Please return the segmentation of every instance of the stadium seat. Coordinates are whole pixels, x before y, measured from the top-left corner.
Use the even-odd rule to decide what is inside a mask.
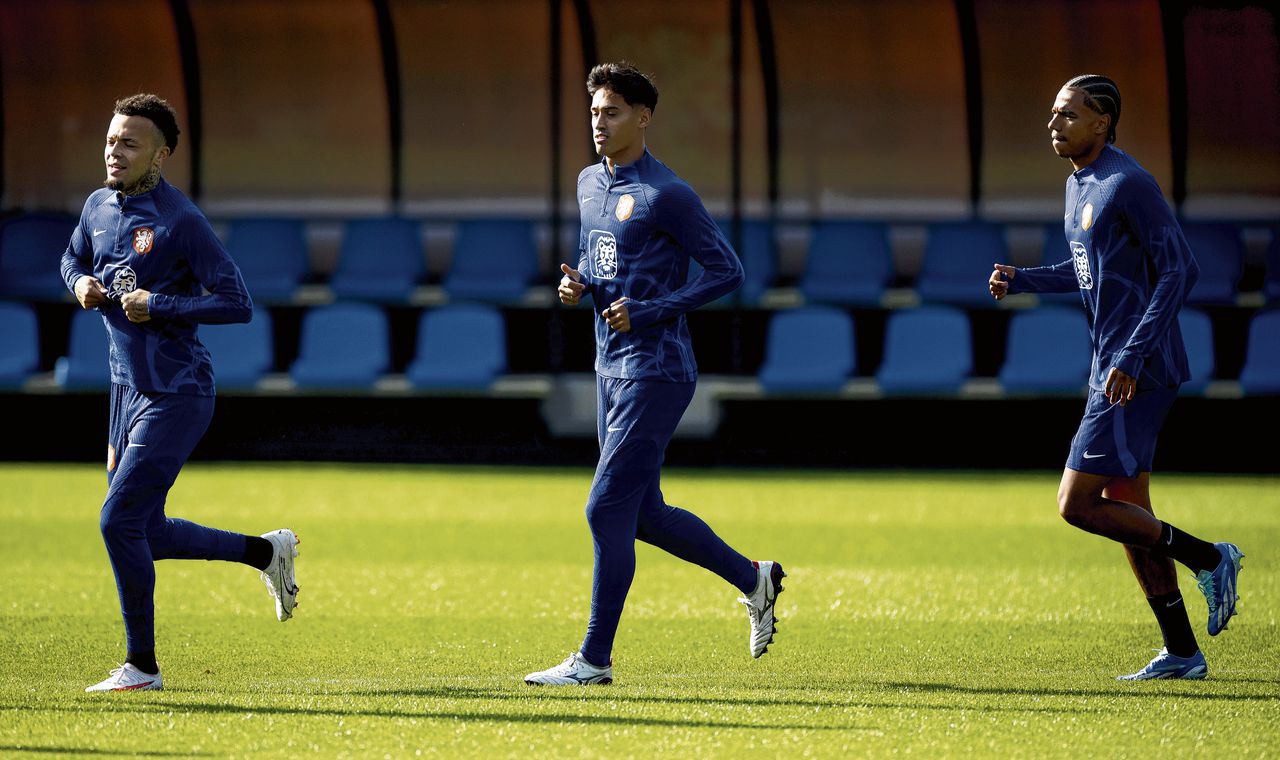
[[[975,221],[937,223],[930,225],[924,251],[923,267],[916,283],[917,293],[924,302],[970,306],[991,307],[996,303],[990,294],[987,283],[994,263],[1009,261],[1009,253],[1003,226],[995,223]]]
[[[855,370],[856,361],[854,325],[849,313],[834,308],[817,306],[774,313],[769,324],[765,360],[757,377],[767,393],[835,393],[841,390]]]
[[[109,343],[102,314],[95,310],[85,310],[77,308],[71,320],[70,335],[67,355],[58,359],[55,364],[55,382],[65,390],[105,390],[110,386]]]
[[[1245,362],[1239,380],[1241,386],[1246,395],[1280,395],[1280,310],[1270,310],[1256,313],[1250,325]]]
[[[39,336],[36,316],[32,308],[25,304],[0,302],[0,324],[4,324],[4,330],[0,332],[0,388],[9,389],[21,388],[28,376],[39,367]]]
[[[444,280],[444,288],[452,300],[512,303],[522,299],[537,271],[538,257],[531,223],[523,220],[470,220],[459,223],[451,267]]]
[[[51,301],[68,300],[70,295],[61,275],[61,257],[68,247],[71,236],[77,225],[77,219],[71,216],[51,214],[29,214],[12,219],[0,226],[0,296],[32,300]]]
[[[1045,307],[1015,314],[1010,321],[1005,362],[999,374],[999,382],[1006,392],[1018,394],[1081,394],[1088,385],[1092,353],[1088,322],[1082,310],[1063,307]]]
[[[217,389],[252,389],[273,366],[273,327],[270,313],[261,309],[255,309],[250,323],[234,324],[200,325],[198,337],[211,354]]]
[[[257,303],[284,303],[291,299],[309,268],[304,226],[299,219],[238,219],[230,222],[228,232],[228,250],[240,268],[251,296]]]
[[[772,224],[766,219],[743,219],[741,223],[741,239],[734,247],[744,269],[744,283],[736,294],[737,300],[748,307],[757,305],[767,289],[771,286],[776,276],[777,265]],[[726,239],[733,245],[732,222],[727,218],[717,222]]]
[[[887,322],[884,357],[877,375],[878,384],[886,394],[944,394],[958,391],[972,371],[971,333],[967,314],[957,309],[942,305],[892,312]]]
[[[804,272],[799,287],[807,302],[857,306],[878,306],[893,274],[893,269],[887,228],[883,223],[828,221],[815,225],[810,243]]]
[[[1184,234],[1199,266],[1199,277],[1187,299],[1188,303],[1230,305],[1234,303],[1237,283],[1242,273],[1244,254],[1244,246],[1240,231],[1235,225],[1227,223],[1183,223]]]
[[[1215,374],[1215,366],[1214,341],[1212,324],[1208,315],[1198,309],[1183,308],[1179,314],[1179,324],[1188,357],[1191,379],[1182,385],[1180,392],[1185,395],[1202,395]]]
[[[406,303],[425,273],[425,257],[418,224],[411,220],[400,218],[358,219],[347,223],[344,230],[337,268],[329,282],[336,298],[384,303]]]
[[[1266,259],[1266,273],[1263,288],[1264,295],[1268,303],[1275,303],[1280,302],[1280,228],[1275,228],[1272,234],[1272,238],[1267,250]]]
[[[308,311],[303,318],[299,356],[291,368],[291,377],[301,389],[370,389],[389,366],[389,330],[387,318],[380,308],[369,304],[340,303]]]
[[[501,313],[493,307],[480,304],[447,305],[424,313],[420,318],[416,357],[405,372],[412,385],[419,389],[443,389],[484,390],[491,386],[506,369],[506,342],[505,325]]]

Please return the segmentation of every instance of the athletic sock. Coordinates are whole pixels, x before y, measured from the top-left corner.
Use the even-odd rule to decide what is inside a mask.
[[[155,675],[159,673],[159,668],[155,658],[155,653],[153,649],[145,652],[129,652],[125,661],[145,673],[151,675]]]
[[[1188,534],[1167,523],[1162,522],[1162,534],[1156,545],[1150,549],[1156,553],[1170,557],[1196,572],[1215,569],[1221,560],[1221,554],[1213,544],[1202,540]]]
[[[1146,598],[1156,618],[1162,634],[1165,647],[1169,653],[1179,657],[1190,657],[1198,651],[1198,645],[1191,627],[1181,592],[1177,590],[1169,593]]]
[[[260,570],[265,570],[274,557],[274,545],[266,539],[255,536],[245,536],[245,552],[239,561]]]

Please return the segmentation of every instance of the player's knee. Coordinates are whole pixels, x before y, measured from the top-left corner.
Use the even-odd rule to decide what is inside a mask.
[[[1088,501],[1068,491],[1060,491],[1058,495],[1058,503],[1059,513],[1063,520],[1074,527],[1083,528],[1087,523],[1091,505]]]

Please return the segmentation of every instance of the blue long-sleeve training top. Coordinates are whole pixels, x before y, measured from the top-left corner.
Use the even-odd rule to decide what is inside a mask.
[[[1137,380],[1139,390],[1176,386],[1191,378],[1177,316],[1198,277],[1199,267],[1181,229],[1153,177],[1132,158],[1114,146],[1106,146],[1094,162],[1070,175],[1066,181],[1064,231],[1073,257],[1053,266],[1018,269],[1010,284],[1010,292],[1066,292],[1079,289],[1090,318],[1093,353],[1090,387],[1101,391],[1112,366]]]
[[[596,307],[596,373],[607,377],[678,382],[696,381],[697,368],[685,314],[739,288],[745,276],[738,258],[692,188],[646,150],[640,160],[609,172],[605,160],[580,172],[577,187],[581,218],[578,270]],[[612,329],[598,313],[623,296],[628,298],[631,331],[622,333]],[[691,257],[703,267],[696,279],[687,280]]]
[[[85,274],[99,279],[112,299],[98,307],[105,323],[110,346],[110,381],[142,391],[211,396],[216,392],[210,354],[197,338],[197,325],[248,322],[252,315],[252,303],[239,270],[199,209],[183,193],[162,179],[154,189],[132,197],[104,188],[90,194],[62,259],[61,272],[66,285],[74,293],[75,282]],[[149,322],[129,322],[120,304],[122,295],[136,289],[148,290]]]

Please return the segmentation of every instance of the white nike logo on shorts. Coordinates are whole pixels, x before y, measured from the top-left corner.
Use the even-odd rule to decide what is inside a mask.
[[[1084,459],[1090,459],[1104,457],[1106,454],[1089,454],[1087,451],[1082,455]]]

